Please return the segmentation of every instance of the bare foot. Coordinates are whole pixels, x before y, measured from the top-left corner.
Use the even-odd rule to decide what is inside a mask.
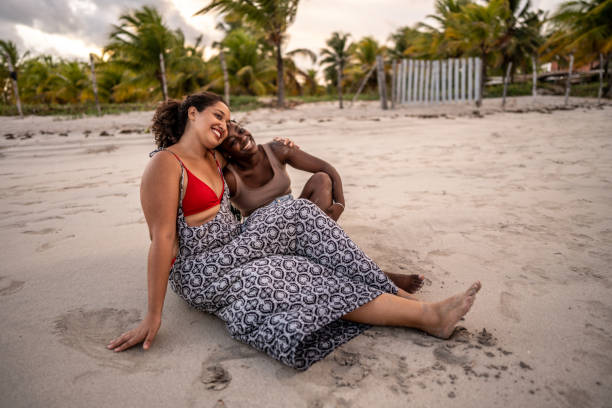
[[[423,310],[425,315],[424,319],[425,323],[421,329],[434,336],[445,339],[449,338],[453,332],[456,324],[470,309],[475,299],[476,293],[481,289],[481,282],[475,282],[468,290],[464,292],[451,297],[443,301],[435,303],[423,304]]]
[[[397,286],[402,289],[409,293],[414,293],[421,289],[423,285],[424,281],[424,276],[416,274],[406,275],[386,272],[387,277]]]

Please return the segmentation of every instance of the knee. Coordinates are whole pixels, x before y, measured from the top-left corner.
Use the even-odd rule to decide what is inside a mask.
[[[330,177],[327,173],[321,172],[316,172],[311,178],[313,182],[317,187],[317,189],[326,190],[327,190],[331,191],[332,187],[332,181]]]

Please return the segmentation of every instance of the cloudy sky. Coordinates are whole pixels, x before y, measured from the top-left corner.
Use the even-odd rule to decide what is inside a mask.
[[[0,39],[15,41],[21,50],[30,50],[33,54],[46,53],[68,58],[77,58],[85,60],[90,52],[99,53],[119,15],[129,9],[149,5],[157,7],[161,12],[169,28],[181,28],[185,34],[188,42],[193,43],[197,35],[204,34],[204,44],[209,45],[220,38],[220,33],[214,29],[218,17],[214,15],[193,17],[194,12],[209,4],[209,0],[0,0]],[[354,41],[369,34],[384,43],[390,34],[398,28],[425,20],[426,16],[432,13],[434,0],[301,0],[296,20],[289,30],[290,40],[287,46],[288,50],[305,47],[317,52],[325,45],[325,41],[334,30],[350,33]],[[556,8],[562,0],[532,0],[533,6],[548,10]],[[302,60],[301,65],[310,65]]]

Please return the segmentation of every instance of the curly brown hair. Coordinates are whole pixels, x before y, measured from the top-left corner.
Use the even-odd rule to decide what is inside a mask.
[[[174,144],[179,141],[184,132],[188,117],[188,111],[189,107],[194,106],[200,112],[209,107],[219,102],[222,102],[229,107],[222,97],[212,92],[202,92],[188,96],[182,101],[172,99],[161,103],[157,108],[153,117],[151,129],[154,135],[155,141],[158,148],[165,148]]]

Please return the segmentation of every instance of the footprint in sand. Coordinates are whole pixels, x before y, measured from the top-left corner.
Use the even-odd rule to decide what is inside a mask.
[[[126,193],[112,193],[108,194],[104,194],[96,196],[96,198],[116,197],[126,197],[129,195]]]
[[[521,268],[525,273],[528,276],[532,277],[536,276],[540,278],[545,281],[550,281],[551,279],[546,272],[546,271],[538,267],[533,266],[529,265],[526,265]]]
[[[363,379],[369,375],[369,370],[362,364],[361,359],[362,356],[358,353],[355,353],[342,350],[338,350],[333,356],[333,360],[336,364],[331,370],[331,375],[335,382],[336,386],[341,387],[347,387],[356,388]]]
[[[513,304],[518,298],[518,297],[508,292],[503,291],[500,295],[500,311],[503,316],[509,319],[513,320],[518,323],[520,323],[520,315],[518,311],[514,308]]]
[[[231,376],[229,372],[221,365],[216,365],[208,366],[204,363],[203,363],[200,377],[200,381],[205,385],[208,390],[220,391],[228,387],[228,386],[231,381]]]
[[[444,363],[451,365],[463,365],[468,363],[471,359],[466,355],[459,355],[455,353],[452,349],[448,348],[446,344],[442,344],[433,349],[433,355],[439,362]]]
[[[43,228],[45,229],[37,230],[30,230],[22,231],[23,234],[38,235],[45,235],[53,233],[59,232],[60,230],[53,228]]]
[[[114,353],[106,348],[106,344],[113,338],[132,327],[140,320],[140,314],[136,309],[122,310],[110,308],[87,310],[80,308],[67,312],[56,319],[54,332],[58,337],[60,342],[65,345],[96,360],[99,365],[119,369],[126,372],[142,371],[146,362],[141,348],[135,347],[123,353]]]
[[[214,366],[227,361],[256,358],[265,356],[263,354],[248,346],[243,344],[237,343],[220,349],[214,350],[210,353],[210,357],[203,362],[203,366]]]
[[[87,154],[112,153],[110,152],[116,151],[119,147],[115,145],[107,145],[109,146],[94,147],[86,149],[84,153]]]
[[[14,280],[9,279],[3,276],[0,276],[0,296],[6,296],[11,295],[21,290],[25,283],[24,281]]]
[[[36,252],[43,252],[50,249],[54,247],[59,243],[66,240],[71,239],[76,237],[76,235],[75,234],[71,234],[55,241],[50,242],[46,242],[40,245],[36,250]]]

